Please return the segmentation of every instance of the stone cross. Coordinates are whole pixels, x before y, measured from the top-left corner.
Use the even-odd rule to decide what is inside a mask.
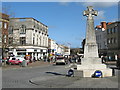
[[[94,26],[94,21],[93,16],[97,16],[98,15],[98,11],[92,9],[94,8],[92,6],[88,6],[87,8],[88,9],[84,11],[83,15],[86,16],[87,16],[87,24],[86,28],[87,26],[86,31],[86,39],[85,44],[84,55],[85,59],[87,57],[98,57],[98,47],[96,41],[95,31]]]
[[[88,19],[93,19],[93,15],[97,16],[98,15],[98,11],[94,10],[93,11],[93,6],[89,6],[87,7],[88,9],[83,12],[83,15],[88,17]]]

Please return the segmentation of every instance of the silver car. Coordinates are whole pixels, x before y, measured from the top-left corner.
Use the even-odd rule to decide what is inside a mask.
[[[67,64],[66,59],[65,61],[64,57],[57,57],[56,60],[56,65],[59,64]]]

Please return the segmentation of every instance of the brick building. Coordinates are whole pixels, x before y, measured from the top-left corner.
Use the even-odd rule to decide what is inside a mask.
[[[9,19],[9,15],[5,15],[7,14],[0,13],[0,33],[1,31],[0,35],[1,39],[0,37],[1,41],[0,39],[0,45],[1,47],[0,48],[2,48],[1,51],[2,51],[2,55],[3,57],[7,57],[8,55],[8,33]]]

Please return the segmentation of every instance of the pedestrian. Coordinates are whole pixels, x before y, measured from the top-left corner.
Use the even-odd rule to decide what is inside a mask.
[[[5,63],[9,65],[9,61],[10,57],[7,57],[7,62]]]
[[[118,68],[119,70],[120,68],[120,56],[118,56],[118,61],[117,59],[116,65]]]
[[[47,59],[46,54],[43,58],[45,63],[47,60],[45,59]]]
[[[54,62],[53,61],[53,57],[50,58],[50,63]]]
[[[78,56],[78,63],[81,63],[81,58],[82,57]]]
[[[102,63],[106,63],[104,62],[106,61],[104,56],[102,56],[101,59],[102,59]]]
[[[34,63],[36,60],[35,56],[33,59]]]
[[[31,55],[29,61],[30,59],[30,63],[32,63],[32,57]]]
[[[50,55],[48,58],[48,62],[50,62]]]
[[[69,60],[70,63],[72,63],[71,59],[71,55],[68,60]]]

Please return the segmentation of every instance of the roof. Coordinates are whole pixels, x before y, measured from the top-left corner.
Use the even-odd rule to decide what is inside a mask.
[[[25,17],[21,18],[9,18],[12,19],[32,19],[42,24],[47,27],[48,27],[48,26],[44,24],[32,17]]]
[[[7,20],[9,20],[9,15],[2,13],[0,13],[0,18]]]

